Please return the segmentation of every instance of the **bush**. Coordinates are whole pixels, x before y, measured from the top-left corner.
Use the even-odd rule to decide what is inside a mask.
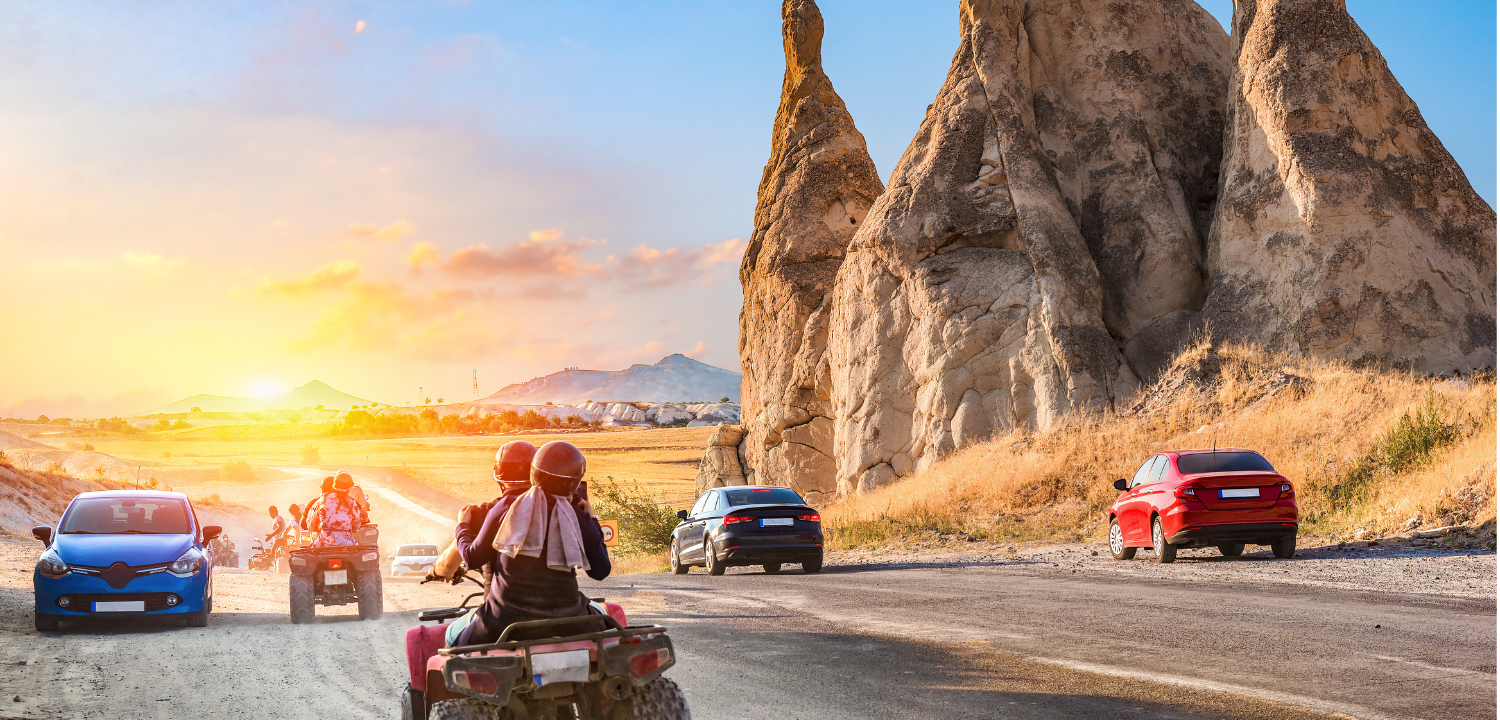
[[[153,432],[157,432],[171,429],[172,424],[169,420],[162,418],[157,421],[148,428]]]
[[[306,465],[315,465],[320,463],[320,455],[319,448],[310,444],[306,444],[301,448],[299,453],[301,464]]]
[[[242,483],[253,482],[254,478],[253,468],[243,459],[235,459],[225,464],[221,470],[221,478],[227,482]]]
[[[173,422],[170,429],[187,429],[193,427],[191,424],[184,420],[180,419]]]
[[[668,548],[679,520],[671,507],[659,503],[635,481],[625,484],[618,483],[610,476],[601,483],[590,487],[591,500],[598,518],[618,520],[620,525],[619,550],[626,555],[647,555],[660,553]]]

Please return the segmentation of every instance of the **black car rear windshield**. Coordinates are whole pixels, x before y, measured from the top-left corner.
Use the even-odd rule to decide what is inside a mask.
[[[730,507],[748,505],[771,504],[799,505],[804,504],[803,499],[794,491],[786,488],[756,488],[752,489],[742,489],[728,490],[723,493]]]
[[[191,532],[185,505],[182,501],[170,498],[123,498],[94,497],[78,499],[64,519],[60,533],[99,534],[187,534]]]
[[[1177,462],[1179,471],[1183,474],[1192,474],[1222,472],[1246,472],[1259,471],[1274,472],[1274,467],[1259,454],[1246,452],[1216,452],[1180,455]]]
[[[399,548],[397,555],[410,557],[413,556],[436,556],[438,552],[435,545],[406,545]]]

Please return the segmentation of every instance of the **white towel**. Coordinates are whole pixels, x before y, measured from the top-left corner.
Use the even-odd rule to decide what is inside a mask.
[[[541,558],[543,547],[547,550],[546,563],[549,569],[564,571],[580,568],[586,571],[591,569],[583,549],[581,532],[576,515],[569,504],[560,498],[554,502],[539,486],[534,488],[516,499],[509,509],[496,534],[493,545],[496,550],[512,557],[519,555]]]

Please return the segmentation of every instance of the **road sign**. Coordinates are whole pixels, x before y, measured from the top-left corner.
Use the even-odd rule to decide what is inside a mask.
[[[599,520],[605,546],[612,547],[618,545],[619,541],[618,532],[618,521],[614,520]]]

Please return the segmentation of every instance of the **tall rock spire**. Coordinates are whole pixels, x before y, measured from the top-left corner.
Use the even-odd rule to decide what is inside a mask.
[[[744,376],[741,395],[746,435],[740,449],[749,483],[791,486],[816,502],[835,488],[827,365],[824,356],[828,330],[825,297],[833,284],[847,245],[883,188],[862,136],[820,65],[824,21],[813,0],[785,0],[782,9],[786,67],[782,95],[772,135],[772,152],[760,182],[753,234],[740,270],[745,299],[740,317],[740,356]]]
[[[1350,17],[1342,0],[1235,0],[1232,42],[1238,53],[1229,98],[1221,196],[1209,240],[1208,267],[1213,287],[1203,314],[1219,336],[1246,339],[1298,354],[1408,367],[1429,373],[1495,366],[1496,214],[1478,195],[1385,64],[1381,54]]]

